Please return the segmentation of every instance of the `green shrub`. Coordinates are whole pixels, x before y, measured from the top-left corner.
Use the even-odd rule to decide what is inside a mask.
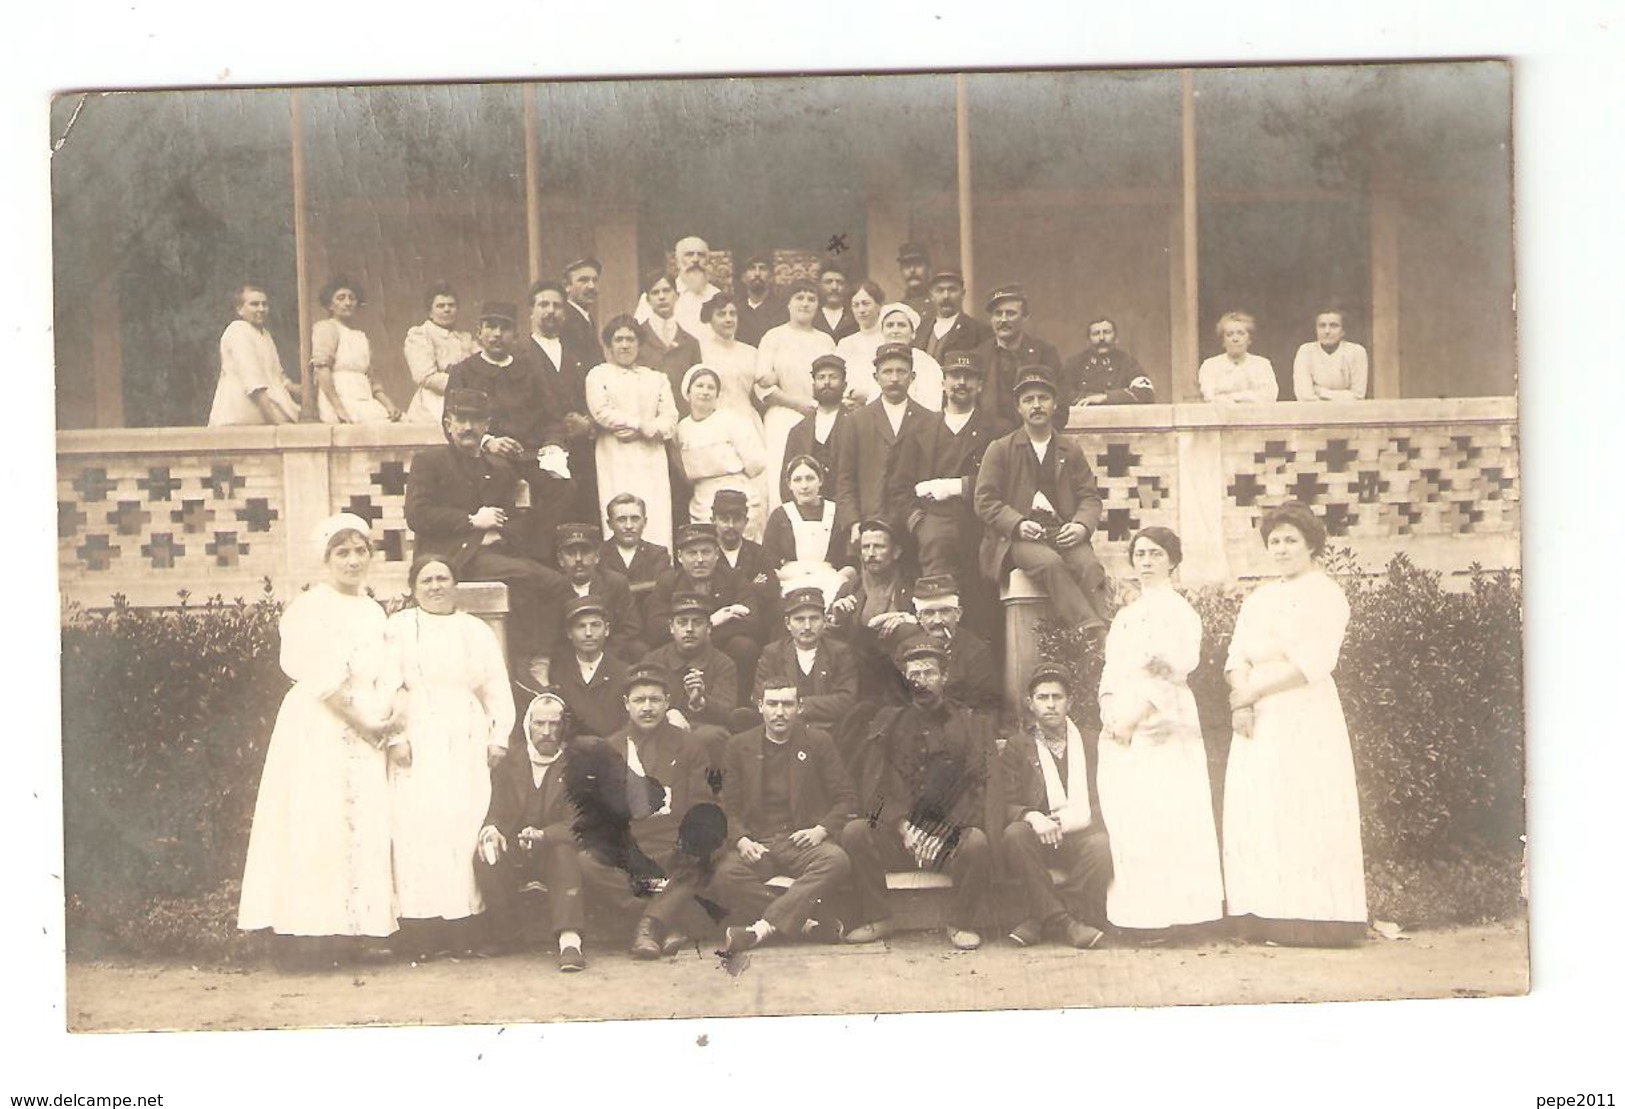
[[[1346,551],[1330,550],[1326,567],[1342,583],[1350,603],[1350,620],[1335,677],[1350,729],[1361,801],[1362,831],[1372,915],[1414,926],[1505,917],[1520,911],[1523,803],[1522,610],[1518,575],[1475,571],[1467,592],[1445,591],[1438,573],[1420,570],[1400,554],[1377,579],[1359,575]],[[1231,732],[1223,664],[1246,587],[1208,586],[1185,593],[1203,621],[1202,662],[1190,678],[1207,744],[1217,813],[1222,813],[1222,785]],[[1041,656],[1069,663],[1091,689],[1097,688],[1099,667],[1065,630],[1048,629],[1039,642]]]

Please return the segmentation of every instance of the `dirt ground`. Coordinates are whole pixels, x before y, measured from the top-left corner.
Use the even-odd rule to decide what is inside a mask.
[[[1358,950],[1323,951],[1213,943],[1177,948],[1121,948],[1079,952],[1058,945],[1026,950],[993,941],[977,952],[953,952],[938,933],[910,933],[862,947],[772,946],[752,953],[730,967],[712,952],[692,949],[656,963],[633,963],[623,952],[587,944],[588,970],[574,976],[557,972],[550,952],[540,950],[489,960],[470,959],[376,966],[319,974],[282,974],[268,967],[200,969],[176,962],[86,962],[67,965],[68,1029],[87,1032],[145,1029],[228,1030],[303,1026],[495,1024],[628,1018],[703,1017],[1275,1002],[1510,995],[1528,992],[1527,924],[1516,922],[1372,939]]]

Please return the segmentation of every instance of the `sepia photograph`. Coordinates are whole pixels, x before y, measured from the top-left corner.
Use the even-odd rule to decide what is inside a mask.
[[[1529,991],[1523,568],[1512,143],[1516,64],[1476,60],[82,91],[50,103],[66,1014],[72,1032],[531,1022],[1494,997]]]

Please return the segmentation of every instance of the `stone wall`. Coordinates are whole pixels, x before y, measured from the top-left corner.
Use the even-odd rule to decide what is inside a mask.
[[[1333,543],[1351,548],[1365,568],[1378,572],[1397,550],[1424,567],[1462,573],[1474,562],[1490,568],[1520,566],[1519,467],[1516,402],[1510,398],[1252,406],[1165,405],[1077,410],[1072,421],[1101,487],[1106,512],[1095,545],[1114,574],[1126,570],[1126,544],[1136,528],[1156,523],[1174,528],[1184,539],[1186,583],[1249,577],[1268,573],[1255,527],[1265,508],[1293,495],[1311,502],[1327,521]],[[58,435],[59,573],[63,600],[98,608],[120,593],[139,605],[178,604],[179,594],[254,597],[267,577],[282,597],[318,576],[318,556],[307,539],[320,519],[336,510],[348,510],[370,520],[380,553],[371,581],[380,597],[402,591],[413,544],[403,516],[406,478],[415,451],[440,442],[438,428],[404,425],[373,427],[299,425],[278,428],[65,431]]]

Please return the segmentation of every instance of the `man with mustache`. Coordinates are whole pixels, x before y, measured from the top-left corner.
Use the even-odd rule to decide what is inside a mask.
[[[900,249],[897,260],[903,283],[903,292],[899,300],[910,307],[923,319],[932,315],[929,279],[931,271],[930,257],[924,247],[916,243],[906,241]]]
[[[987,306],[992,326],[992,336],[975,349],[975,357],[985,371],[987,384],[993,391],[990,405],[997,413],[1013,423],[1020,422],[1015,407],[1013,389],[1018,371],[1029,365],[1042,365],[1054,375],[1060,374],[1061,362],[1055,347],[1025,330],[1031,311],[1028,297],[1022,286],[1012,284],[995,289],[988,297]]]
[[[932,277],[929,289],[929,311],[921,312],[922,322],[915,336],[914,346],[924,350],[945,367],[950,354],[961,351],[973,351],[992,338],[992,329],[986,324],[964,313],[962,309],[966,290],[963,277],[956,269],[938,270]]]
[[[600,350],[598,328],[594,318],[599,292],[598,286],[603,267],[596,258],[584,257],[566,265],[562,271],[569,311],[565,313],[563,332],[571,337],[573,344],[584,351],[596,352]],[[596,365],[601,359],[594,358],[589,365]]]
[[[837,482],[835,463],[841,439],[845,436],[852,413],[844,402],[846,392],[847,368],[844,359],[834,354],[823,354],[812,361],[812,383],[816,412],[805,417],[788,432],[785,453],[786,464],[802,455],[813,457],[824,467],[826,475],[823,490],[825,498],[833,500]],[[788,483],[788,473],[780,474],[781,500],[787,503],[793,500]]]
[[[913,596],[913,581],[901,568],[896,531],[888,521],[877,518],[861,522],[858,527],[859,576],[842,584],[827,613],[830,632],[845,642],[854,652],[858,675],[860,701],[889,695],[896,681],[887,644],[909,619]]]
[[[846,272],[834,261],[825,261],[819,269],[818,283],[821,306],[813,320],[813,327],[828,334],[836,342],[860,329],[847,304],[848,297]]]
[[[738,324],[736,341],[759,348],[763,336],[772,328],[787,322],[788,318],[786,307],[773,291],[773,269],[771,256],[764,254],[755,254],[746,259],[739,276]]]
[[[568,478],[560,485],[533,491],[533,510],[540,513],[536,526],[540,531],[562,520],[589,519],[596,515],[597,495],[594,441],[596,430],[586,407],[585,372],[602,360],[597,345],[581,346],[579,335],[565,332],[573,308],[569,306],[563,284],[545,279],[534,284],[530,291],[530,343],[520,345],[533,364],[540,389],[540,403],[545,414],[541,429],[542,446],[561,446],[566,452]]]
[[[1066,408],[1082,406],[1151,403],[1155,400],[1154,386],[1133,355],[1117,346],[1117,329],[1114,320],[1102,317],[1088,323],[1089,346],[1067,361],[1058,380],[1062,383]]]

